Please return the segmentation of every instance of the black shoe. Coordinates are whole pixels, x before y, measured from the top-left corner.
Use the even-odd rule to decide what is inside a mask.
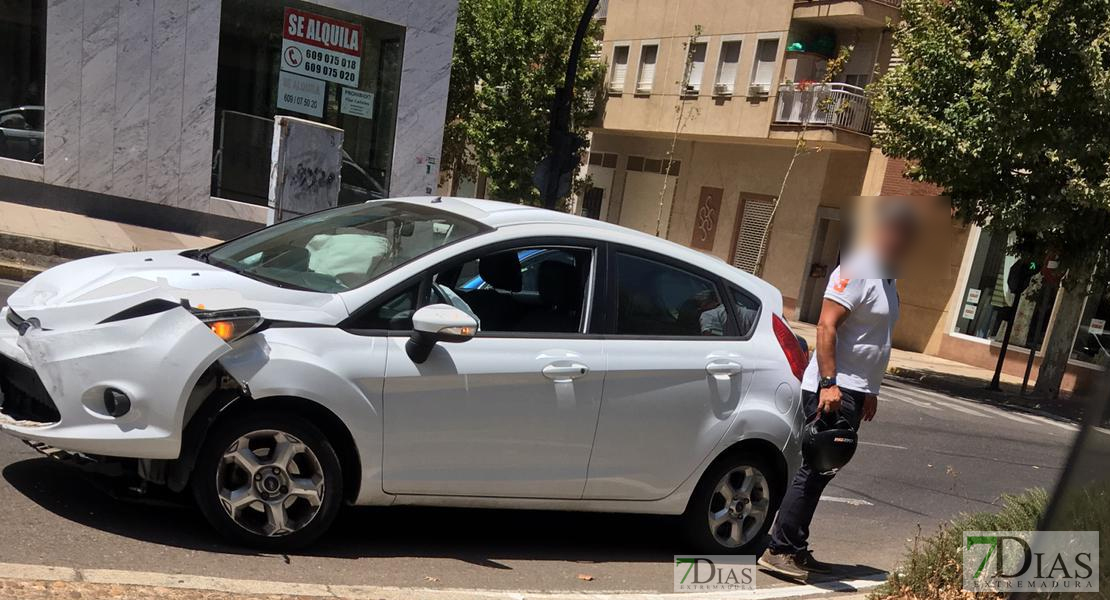
[[[813,557],[812,552],[807,549],[798,552],[794,555],[793,560],[796,566],[811,573],[824,574],[832,573],[834,569],[833,565],[819,561]]]
[[[785,554],[777,554],[768,549],[758,560],[758,565],[769,571],[782,576],[802,582],[806,582],[809,572],[801,567],[797,564],[793,555]]]

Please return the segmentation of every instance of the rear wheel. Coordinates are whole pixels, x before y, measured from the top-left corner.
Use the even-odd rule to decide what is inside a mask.
[[[715,463],[702,477],[683,517],[685,533],[698,551],[713,554],[750,553],[759,546],[770,527],[782,496],[783,490],[775,471],[769,462],[752,453],[737,453]]]
[[[191,485],[195,500],[205,516],[218,531],[235,542],[271,551],[293,550],[310,544],[326,531],[338,513],[343,498],[343,479],[337,454],[320,430],[300,417],[289,414],[242,414],[216,424],[206,439],[193,472]]]

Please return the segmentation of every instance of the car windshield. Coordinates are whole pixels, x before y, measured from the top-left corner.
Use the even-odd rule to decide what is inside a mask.
[[[250,277],[284,287],[291,287],[326,293],[335,293],[359,287],[404,263],[452,242],[474,235],[488,229],[479,223],[452,213],[425,206],[396,202],[372,202],[313,214],[276,225],[197,254],[196,258]]]

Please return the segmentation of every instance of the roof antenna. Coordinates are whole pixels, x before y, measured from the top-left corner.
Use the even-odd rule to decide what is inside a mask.
[[[442,198],[441,196],[437,196],[431,200],[431,203],[440,203],[442,202]]]

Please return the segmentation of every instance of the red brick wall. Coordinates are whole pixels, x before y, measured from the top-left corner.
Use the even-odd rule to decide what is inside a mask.
[[[902,159],[892,158],[888,159],[880,194],[886,196],[936,196],[943,195],[941,188],[928,183],[912,181],[902,176],[906,168],[906,161]]]

